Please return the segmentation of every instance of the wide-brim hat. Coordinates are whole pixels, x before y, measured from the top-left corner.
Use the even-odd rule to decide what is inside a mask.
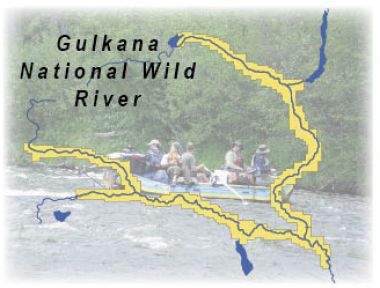
[[[159,140],[155,139],[151,140],[147,145],[149,146],[153,145],[157,145],[157,146],[161,147],[161,144]]]
[[[256,154],[266,154],[270,153],[270,148],[265,145],[266,144],[263,144],[259,145],[259,146],[256,151]]]

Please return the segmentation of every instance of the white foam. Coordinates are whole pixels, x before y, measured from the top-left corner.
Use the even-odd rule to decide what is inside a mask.
[[[45,177],[56,179],[83,179],[88,178],[87,176],[79,175],[57,175],[59,176],[51,175],[46,175]]]
[[[21,172],[16,174],[11,175],[12,177],[19,178],[27,179],[28,178],[27,174]]]
[[[73,204],[62,204],[61,207],[72,209],[82,210],[84,207],[84,205],[82,204],[75,203]]]
[[[37,227],[38,229],[42,229],[53,230],[60,229],[74,231],[78,231],[78,229],[70,225],[69,223],[65,222],[60,222],[56,221],[58,222],[49,223],[45,223],[33,225],[25,225],[25,227],[34,229]]]
[[[52,192],[40,189],[32,190],[14,190],[8,189],[5,194],[6,196],[17,197],[42,197],[40,196],[55,198],[60,198],[74,196],[76,195],[72,192]]]
[[[157,236],[151,236],[137,237],[130,234],[125,234],[123,237],[131,241],[132,242],[139,244],[143,247],[154,250],[162,250],[166,249],[173,244],[173,241],[166,242],[164,238]]]
[[[128,229],[130,231],[148,231],[153,230],[157,228],[157,225],[151,224],[145,224],[147,225],[138,226]]]

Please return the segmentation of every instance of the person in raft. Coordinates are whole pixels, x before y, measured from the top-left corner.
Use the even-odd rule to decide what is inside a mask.
[[[165,169],[169,177],[169,181],[172,186],[176,186],[177,178],[180,176],[181,172],[181,156],[179,152],[180,148],[180,144],[177,142],[173,142],[170,147],[170,148],[169,152],[162,157],[161,163],[161,167]]]
[[[161,162],[163,155],[162,151],[161,150],[161,144],[159,140],[155,139],[153,139],[147,144],[149,148],[146,154],[146,166],[147,164],[146,170],[147,172],[146,177],[155,180],[162,182],[166,182],[168,181],[168,177],[165,170],[161,168]]]
[[[243,159],[241,155],[241,151],[243,148],[241,141],[237,140],[233,142],[231,149],[225,154],[225,162],[224,169],[229,171],[228,180],[229,178],[229,183],[247,185],[254,185],[254,178],[251,174],[246,172]]]
[[[267,156],[270,152],[270,148],[268,148],[265,144],[261,144],[256,150],[255,154],[252,156],[251,165],[251,169],[256,178],[258,182],[265,182],[269,181],[269,176],[271,175],[271,171],[270,162]]]
[[[194,180],[193,182],[194,176],[195,176],[198,182],[205,183],[209,182],[208,181],[208,177],[210,177],[211,173],[209,169],[203,164],[197,164],[195,158],[193,154],[194,149],[194,145],[192,142],[188,142],[186,146],[186,152],[182,155],[181,159],[182,163],[182,172],[184,177],[184,181],[186,185],[189,185],[194,184]]]

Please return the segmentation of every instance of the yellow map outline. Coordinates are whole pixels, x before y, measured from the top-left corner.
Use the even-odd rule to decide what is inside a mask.
[[[297,179],[301,178],[303,172],[318,171],[318,163],[321,159],[321,146],[316,137],[316,131],[310,129],[301,105],[296,103],[296,93],[304,90],[303,80],[285,80],[283,75],[268,67],[259,65],[253,62],[247,62],[245,55],[234,53],[228,44],[218,38],[207,35],[196,35],[190,32],[184,32],[179,34],[181,36],[178,47],[182,47],[188,43],[200,44],[217,53],[226,61],[232,63],[237,71],[254,80],[259,80],[261,85],[275,91],[281,96],[284,103],[288,105],[289,113],[289,128],[294,131],[295,137],[304,141],[307,147],[307,153],[304,160],[294,164],[292,168],[285,170],[275,181],[271,186],[271,207],[275,209],[280,217],[290,223],[296,223],[296,230],[282,229],[272,229],[265,224],[259,224],[252,220],[239,219],[239,215],[224,212],[221,207],[207,200],[203,200],[199,195],[176,193],[165,194],[159,197],[153,197],[142,194],[139,179],[130,173],[130,162],[110,159],[106,156],[97,154],[91,149],[68,147],[58,147],[45,145],[25,144],[23,149],[32,156],[32,161],[38,161],[42,158],[49,158],[68,157],[87,160],[101,168],[112,168],[120,175],[121,182],[124,186],[124,190],[116,190],[96,189],[98,190],[80,189],[76,190],[76,194],[80,200],[128,201],[138,201],[150,206],[159,207],[180,206],[185,209],[190,209],[200,215],[213,219],[219,224],[225,225],[229,228],[232,238],[243,244],[258,238],[269,240],[288,240],[307,250],[311,250],[320,256],[320,266],[324,269],[330,269],[330,245],[324,243],[324,237],[312,235],[311,216],[300,211],[293,211],[289,203],[283,203],[280,193],[282,187],[291,184],[295,184]]]

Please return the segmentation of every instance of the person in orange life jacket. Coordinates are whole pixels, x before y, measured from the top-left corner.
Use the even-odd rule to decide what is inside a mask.
[[[161,167],[165,169],[169,177],[171,185],[176,185],[177,177],[180,176],[181,172],[181,167],[180,169],[181,161],[181,156],[179,152],[180,146],[181,145],[177,142],[172,143],[172,144],[168,153],[164,155],[161,161]]]

